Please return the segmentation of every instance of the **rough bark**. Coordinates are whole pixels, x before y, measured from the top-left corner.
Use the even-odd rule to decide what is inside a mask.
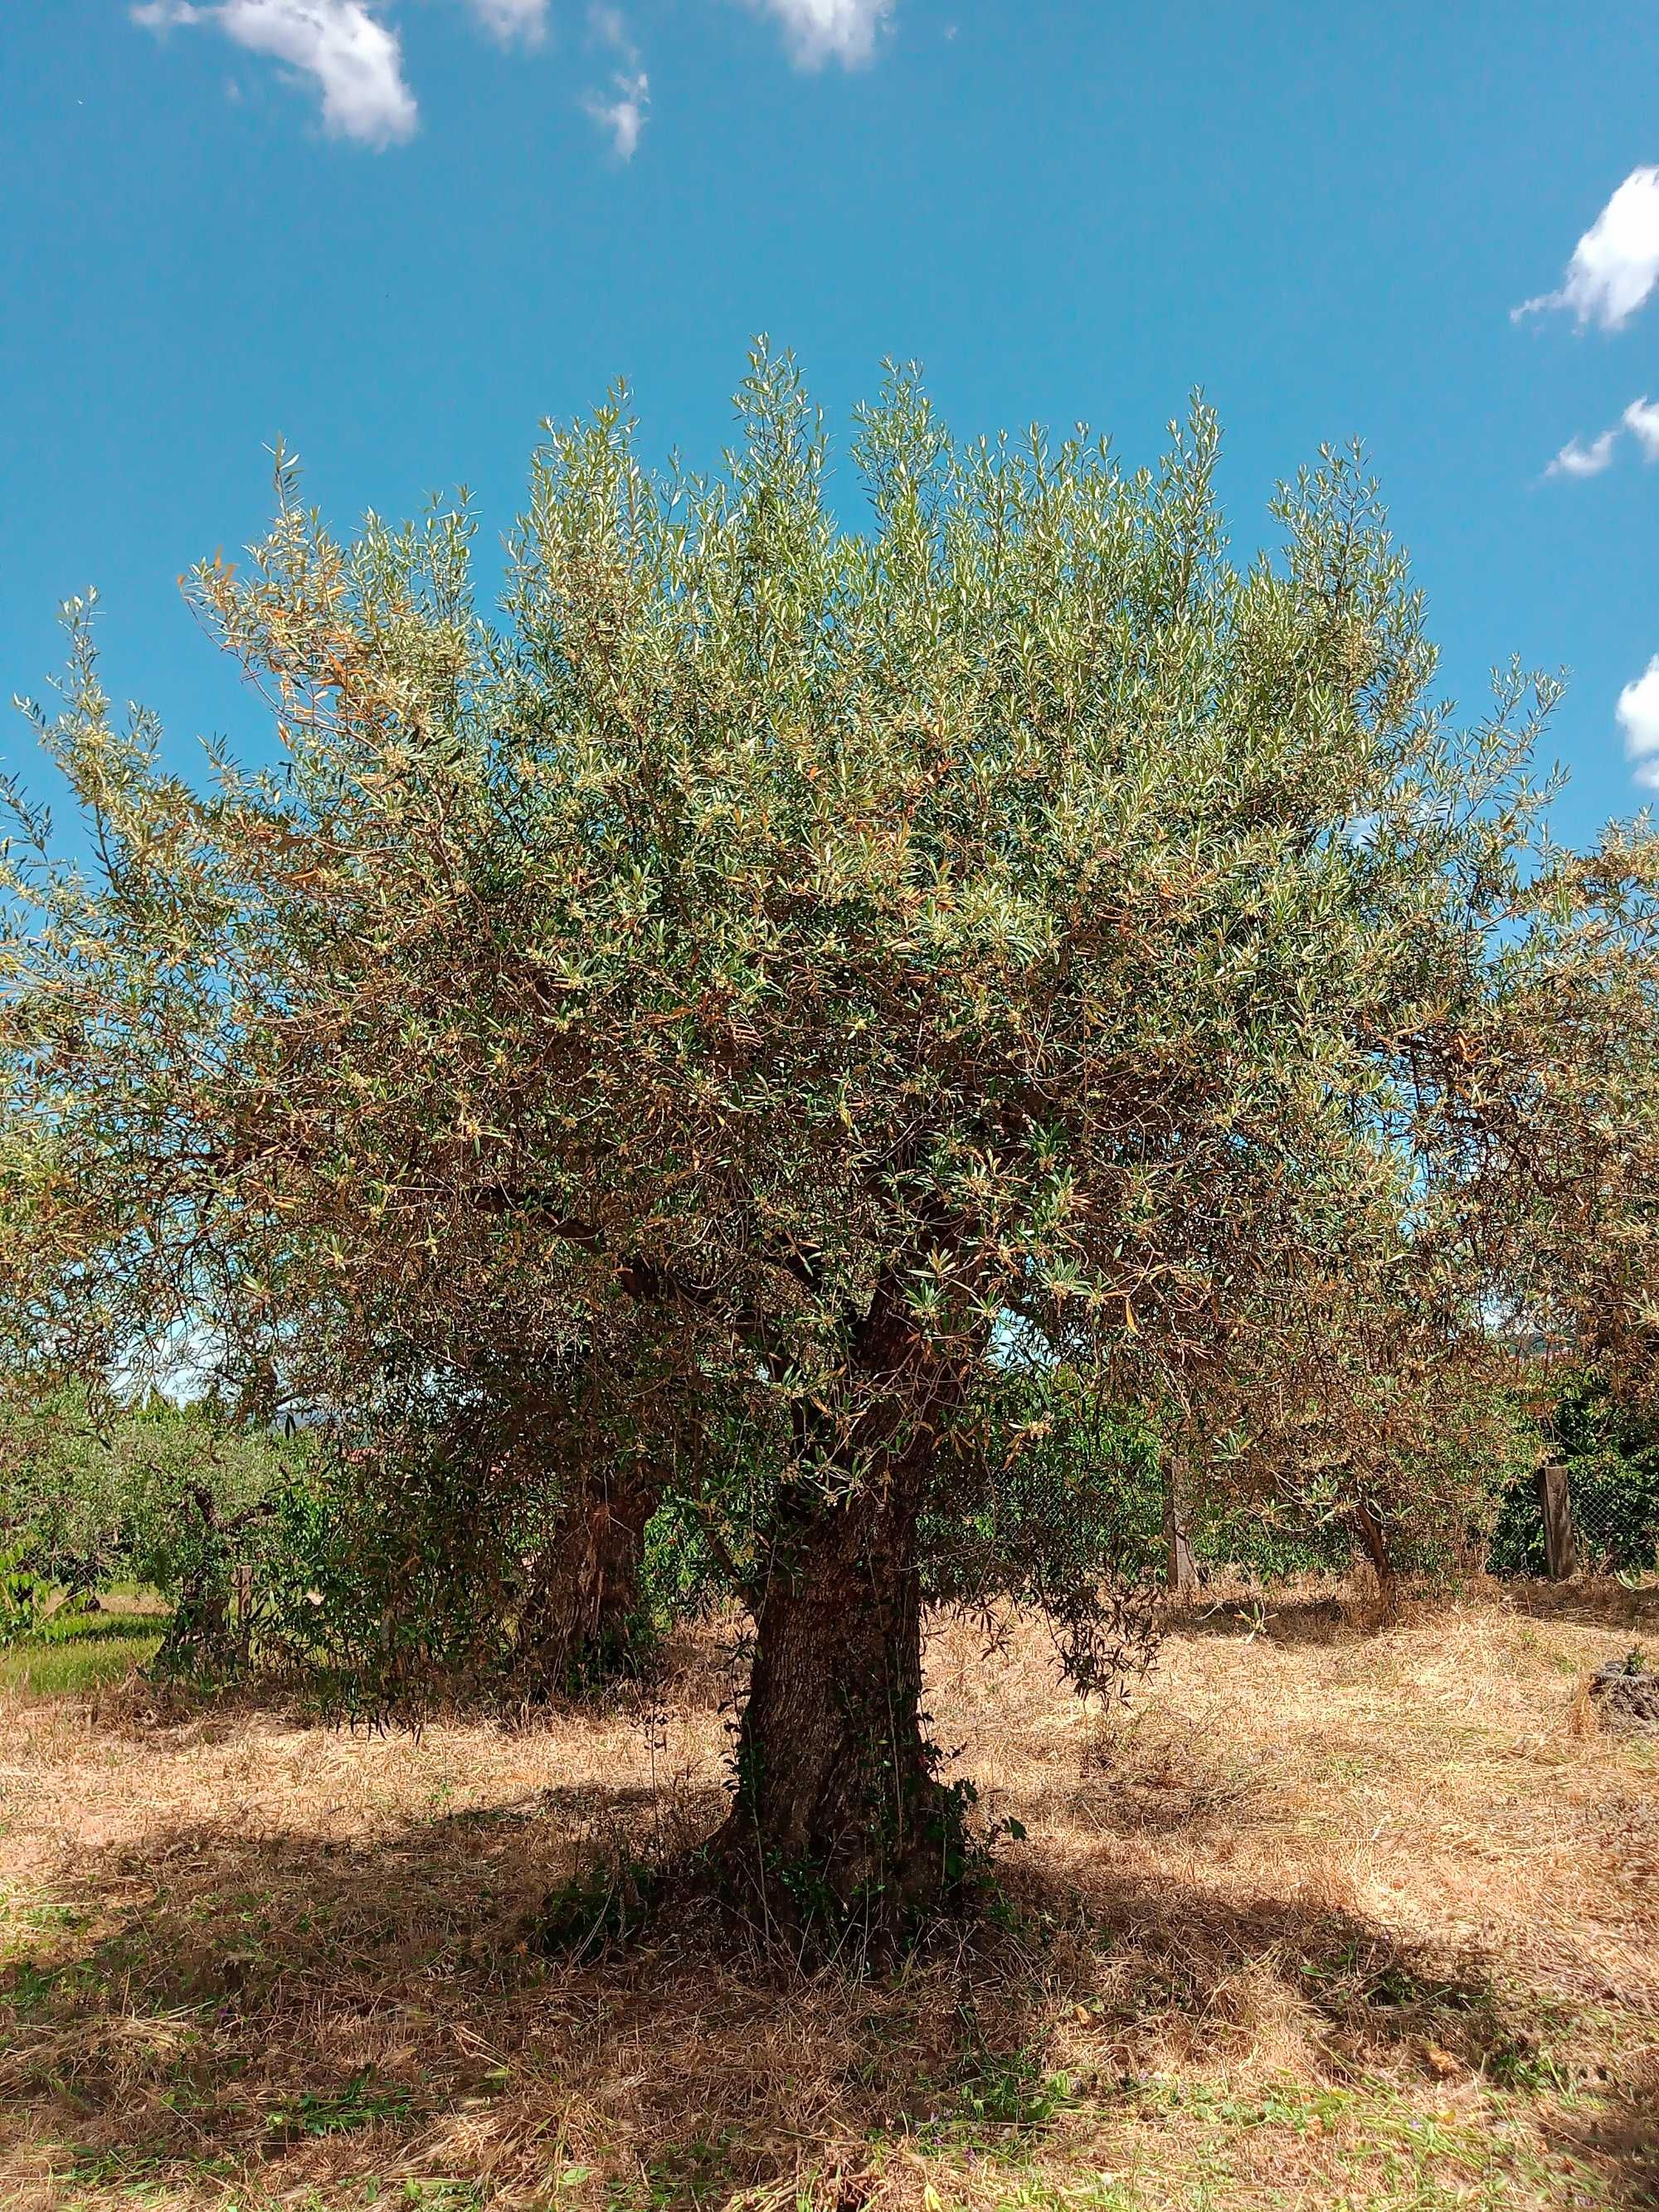
[[[768,1909],[793,1918],[825,1907],[884,1918],[935,1897],[951,1879],[952,1844],[945,1792],[933,1779],[921,1722],[921,1587],[915,1548],[915,1513],[901,1498],[860,1497],[825,1508],[794,1534],[789,1561],[775,1570],[761,1604],[750,1688],[738,1743],[738,1800],[724,1844],[734,1875],[768,1899]]]
[[[529,1697],[577,1692],[629,1671],[638,1661],[638,1613],[645,1529],[658,1501],[659,1486],[639,1469],[613,1470],[573,1504],[568,1522],[556,1531],[534,1563],[518,1636],[519,1686]]]
[[[888,1930],[938,1902],[962,1875],[960,1800],[935,1779],[921,1712],[921,1587],[916,1536],[934,1443],[933,1424],[950,1397],[949,1377],[917,1373],[918,1347],[895,1310],[880,1301],[855,1346],[863,1376],[874,1385],[860,1428],[794,1490],[773,1537],[769,1571],[757,1601],[757,1646],[737,1749],[734,1810],[715,1847],[729,1881],[773,1923],[830,1918]]]
[[[1362,1500],[1354,1508],[1355,1525],[1366,1555],[1376,1573],[1380,1585],[1390,1586],[1396,1580],[1396,1571],[1388,1541],[1386,1528],[1381,1517],[1371,1505]]]
[[[1545,1541],[1547,1573],[1553,1580],[1569,1580],[1577,1571],[1578,1565],[1568,1470],[1563,1463],[1554,1460],[1546,1462],[1538,1471],[1538,1485]]]

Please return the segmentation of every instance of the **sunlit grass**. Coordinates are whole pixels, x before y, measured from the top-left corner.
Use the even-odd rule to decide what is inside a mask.
[[[1000,1895],[890,1972],[813,1972],[757,1951],[688,1888],[665,1892],[638,1929],[576,1957],[546,1941],[550,1900],[609,1868],[694,1846],[724,1813],[734,1622],[682,1638],[649,1696],[549,1711],[527,1724],[440,1714],[420,1733],[326,1728],[281,1697],[77,1698],[36,1671],[31,1696],[0,1698],[0,2204],[65,2212],[1635,2212],[1658,2181],[1659,1812],[1651,1743],[1598,1730],[1580,1694],[1592,1668],[1659,1635],[1659,1588],[1492,1589],[1408,1601],[1386,1627],[1327,1586],[1218,1595],[1176,1625],[1126,1707],[1085,1711],[1059,1683],[1040,1624],[936,1619],[927,1644],[929,1708],[992,1820],[1018,1815],[1028,1836],[1000,1853]],[[112,1612],[7,1656],[5,1676],[153,1650],[161,1620]]]
[[[54,1624],[0,1650],[0,1691],[33,1698],[79,1695],[119,1681],[149,1662],[159,1646],[166,1622],[156,1611],[97,1613]]]

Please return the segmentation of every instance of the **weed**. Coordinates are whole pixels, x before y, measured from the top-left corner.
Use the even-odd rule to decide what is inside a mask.
[[[540,1914],[537,1932],[538,1948],[574,1965],[591,1960],[612,1945],[627,1942],[643,1929],[658,1881],[657,1871],[645,1861],[629,1857],[617,1861],[596,1855],[550,1894]]]
[[[385,2121],[407,2118],[411,2103],[410,2092],[398,2084],[372,2090],[373,2069],[364,2068],[336,2092],[306,2092],[290,2104],[276,2108],[269,2117],[272,2130],[305,2136],[328,2136]]]

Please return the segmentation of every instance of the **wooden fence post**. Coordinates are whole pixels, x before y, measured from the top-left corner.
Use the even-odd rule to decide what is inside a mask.
[[[1170,1466],[1164,1472],[1164,1522],[1168,1593],[1170,1600],[1180,1606],[1188,1603],[1196,1593],[1197,1577],[1189,1539],[1184,1498],[1176,1470]]]
[[[1540,1467],[1538,1478],[1547,1575],[1555,1581],[1566,1580],[1577,1571],[1577,1563],[1567,1468],[1559,1461],[1549,1460]]]

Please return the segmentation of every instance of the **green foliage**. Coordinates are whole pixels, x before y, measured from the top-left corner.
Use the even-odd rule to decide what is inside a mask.
[[[175,1595],[199,1557],[202,1538],[198,1493],[205,1493],[217,1516],[231,1520],[257,1510],[296,1478],[307,1458],[306,1441],[240,1424],[210,1399],[180,1406],[155,1396],[131,1407],[95,1405],[84,1389],[70,1388],[39,1407],[13,1410],[0,1437],[0,1524],[42,1579],[75,1594],[127,1577]]]
[[[492,1486],[477,1464],[439,1449],[417,1455],[405,1437],[391,1456],[399,1475],[395,1488],[386,1480],[384,1449],[368,1453],[369,1468],[351,1451],[313,1455],[305,1480],[278,1492],[255,1560],[258,1638],[268,1662],[304,1674],[325,1699],[362,1716],[441,1699],[520,1706],[550,1697],[580,1696],[622,1676],[646,1672],[674,1624],[704,1609],[728,1588],[688,1504],[672,1499],[651,1514],[640,1536],[635,1578],[616,1613],[586,1639],[567,1634],[553,1613],[579,1543],[556,1478]]]
[[[983,1394],[987,1413],[978,1458],[947,1473],[924,1536],[929,1589],[941,1597],[973,1598],[995,1595],[1034,1601],[1113,1583],[1135,1584],[1157,1573],[1160,1559],[1163,1511],[1162,1462],[1156,1431],[1142,1413],[1098,1403],[1073,1370],[1012,1367]]]
[[[1567,1467],[1577,1544],[1586,1562],[1605,1571],[1650,1572],[1659,1563],[1659,1423],[1650,1407],[1609,1389],[1604,1381],[1594,1376],[1581,1380],[1565,1395],[1549,1425],[1549,1444]],[[1504,1575],[1542,1575],[1547,1570],[1542,1519],[1536,1484],[1534,1463],[1517,1474],[1504,1496],[1492,1546],[1492,1570]]]
[[[378,1717],[392,1705],[411,1711],[434,1700],[519,1705],[592,1686],[572,1670],[580,1657],[562,1645],[545,1668],[537,1639],[536,1594],[555,1509],[544,1486],[510,1500],[514,1510],[498,1518],[459,1493],[464,1474],[423,1464],[392,1492],[344,1459],[328,1462],[307,1486],[285,1498],[262,1598],[264,1648],[278,1662],[305,1673],[322,1696],[356,1715]]]
[[[941,1465],[921,1532],[924,1589],[935,1599],[978,1605],[1000,1598],[1040,1609],[1055,1624],[1066,1665],[1080,1688],[1102,1689],[1145,1645],[1148,1622],[1143,1599],[1164,1572],[1164,1498],[1162,1462],[1156,1431],[1143,1413],[1102,1401],[1074,1369],[1024,1361],[1012,1353],[980,1392],[976,1426],[957,1433],[957,1446]]]
[[[675,1625],[703,1615],[730,1594],[730,1584],[709,1543],[706,1528],[694,1508],[683,1498],[671,1498],[653,1514],[647,1526],[642,1555],[639,1607],[635,1626],[646,1647],[666,1636]]]
[[[1233,567],[1213,499],[1217,426],[1199,407],[1157,475],[1124,476],[1097,442],[953,444],[910,374],[896,373],[854,441],[871,526],[838,531],[823,501],[828,444],[790,363],[760,354],[739,397],[739,445],[721,478],[651,477],[619,401],[538,453],[499,628],[473,605],[465,509],[337,546],[280,482],[280,517],[245,576],[213,563],[196,580],[203,611],[277,699],[283,780],[222,771],[205,799],[159,771],[152,724],[114,724],[82,617],[64,714],[42,732],[112,856],[106,882],[16,857],[4,975],[25,1246],[67,1234],[105,1261],[78,1277],[46,1265],[27,1291],[41,1343],[105,1331],[118,1358],[208,1310],[232,1358],[328,1405],[508,1354],[557,1402],[579,1368],[653,1425],[744,1405],[858,1405],[847,1340],[890,1278],[933,1378],[953,1358],[981,1370],[1006,1315],[1144,1403],[1199,1363],[1255,1398],[1298,1331],[1329,1344],[1362,1291],[1397,1280],[1389,1317],[1443,1340],[1538,1256],[1522,1142],[1591,1150],[1553,1007],[1594,1026],[1604,1081],[1638,1072],[1650,848],[1629,838],[1534,868],[1527,751],[1549,694],[1505,683],[1492,720],[1462,733],[1425,697],[1433,651],[1370,486],[1340,456],[1282,493],[1279,556]]]
[[[1395,1388],[1386,1455],[1357,1481],[1355,1440],[1363,1425],[1350,1405],[1343,1449],[1325,1461],[1306,1452],[1306,1432],[1279,1433],[1273,1455],[1257,1440],[1250,1458],[1267,1462],[1268,1480],[1242,1483],[1224,1460],[1208,1485],[1183,1489],[1188,1540],[1200,1571],[1240,1571],[1265,1582],[1302,1573],[1346,1572],[1358,1544],[1353,1504],[1362,1496],[1376,1507],[1398,1571],[1435,1577],[1481,1564],[1509,1487],[1536,1463],[1538,1423],[1516,1389],[1474,1369],[1456,1377],[1455,1401],[1443,1375],[1415,1401]],[[1066,1370],[1029,1370],[1013,1364],[1006,1373],[992,1464],[942,1482],[938,1523],[929,1522],[924,1540],[930,1594],[959,1600],[1005,1594],[1062,1616],[1102,1588],[1160,1583],[1168,1573],[1164,1482],[1171,1457],[1145,1413],[1102,1404]]]
[[[245,1613],[251,1590],[267,1580],[283,1545],[277,1526],[284,1499],[301,1485],[310,1454],[307,1441],[239,1423],[211,1399],[181,1407],[155,1396],[132,1406],[97,1402],[84,1389],[70,1387],[41,1403],[13,1407],[0,1432],[0,1529],[34,1588],[36,1613],[50,1590],[73,1601],[123,1579],[153,1588],[176,1609],[167,1640],[167,1664],[189,1669],[207,1658],[203,1641],[215,1644],[212,1664],[230,1664],[234,1645],[246,1647],[250,1623],[231,1629],[239,1575]],[[33,1615],[13,1608],[15,1631],[33,1626]]]
[[[31,1564],[27,1545],[15,1545],[0,1555],[0,1649],[33,1631],[39,1623],[49,1590]]]
[[[1507,1492],[1535,1466],[1539,1449],[1539,1419],[1514,1377],[1478,1341],[1427,1374],[1387,1373],[1357,1388],[1346,1411],[1334,1396],[1312,1423],[1298,1418],[1275,1432],[1276,1452],[1268,1477],[1241,1492],[1225,1480],[1198,1492],[1194,1519],[1194,1549],[1200,1559],[1225,1559],[1263,1577],[1345,1567],[1364,1540],[1361,1514],[1370,1514],[1395,1571],[1437,1577],[1485,1565]]]

